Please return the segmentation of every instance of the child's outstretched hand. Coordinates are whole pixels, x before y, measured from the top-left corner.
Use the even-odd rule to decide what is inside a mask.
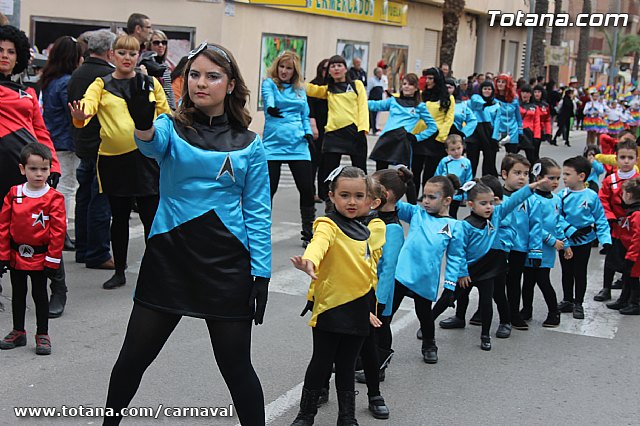
[[[381,327],[382,323],[378,317],[377,317],[372,313],[370,313],[370,323],[373,327],[377,328]]]
[[[529,186],[531,190],[534,190],[540,186],[549,184],[550,180],[546,177],[542,178],[542,179],[530,184]]]
[[[458,279],[458,283],[461,287],[462,288],[467,288],[470,286],[471,282],[471,278],[468,276],[464,277],[462,277]]]
[[[317,280],[317,277],[315,273],[315,268],[314,264],[310,260],[302,259],[302,256],[295,256],[290,259],[294,266],[294,267],[304,272],[312,278],[312,279]]]
[[[564,249],[564,256],[565,260],[569,260],[572,259],[573,255],[572,249],[570,247],[566,247],[568,248]]]

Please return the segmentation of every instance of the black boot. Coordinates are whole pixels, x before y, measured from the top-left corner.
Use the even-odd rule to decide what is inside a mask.
[[[337,422],[337,426],[359,426],[359,425],[355,417],[355,391],[337,391],[338,403],[339,412]]]
[[[389,419],[389,410],[385,403],[384,398],[380,395],[376,396],[372,396],[368,398],[369,402],[368,410],[369,409],[375,419]]]
[[[301,221],[302,222],[301,239],[303,242],[303,247],[306,247],[311,240],[313,235],[313,223],[315,219],[315,205],[310,206],[300,207]]]
[[[320,396],[318,400],[317,405],[319,407],[327,403],[328,403],[329,397],[329,389],[327,388],[322,388],[320,391]]]
[[[321,394],[321,390],[309,390],[303,387],[300,405],[300,410],[297,416],[294,420],[291,426],[311,426],[314,422],[314,418],[317,413],[318,407],[318,401]]]
[[[65,307],[67,298],[66,293],[60,294],[56,293],[52,293],[49,304],[49,309],[48,318],[57,318],[61,316],[64,311]]]
[[[637,288],[630,291],[630,295],[629,300],[627,304],[624,308],[620,309],[620,314],[627,315],[640,315],[640,292]]]
[[[611,289],[609,288],[602,288],[594,297],[594,301],[601,301],[599,302],[610,300],[611,298]]]
[[[124,272],[118,273],[117,271],[111,278],[104,283],[103,284],[103,288],[108,290],[117,288],[125,285],[126,283],[126,278]]]
[[[629,300],[630,295],[630,291],[629,284],[624,279],[621,292],[619,298],[614,302],[606,304],[607,308],[615,310],[619,310],[625,307]]]
[[[438,349],[436,345],[436,340],[431,340],[429,341],[423,341],[422,351],[423,357],[424,362],[430,364],[434,364],[438,362],[438,358],[437,353]]]

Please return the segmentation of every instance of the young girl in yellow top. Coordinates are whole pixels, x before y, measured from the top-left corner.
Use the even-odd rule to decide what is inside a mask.
[[[297,426],[312,425],[317,409],[318,398],[325,381],[335,362],[336,382],[339,408],[338,425],[356,425],[355,412],[354,371],[356,358],[375,318],[370,316],[376,308],[375,288],[377,281],[377,265],[385,240],[385,224],[379,219],[373,219],[366,225],[356,218],[367,215],[373,200],[368,196],[370,181],[361,170],[355,167],[339,167],[329,175],[330,185],[329,196],[336,210],[314,222],[314,236],[303,256],[296,256],[291,259],[295,267],[305,272],[313,279],[308,297],[308,306],[312,304],[312,316],[309,324],[313,329],[313,355],[306,372],[299,412],[292,425]]]
[[[326,125],[322,151],[322,159],[323,165],[320,171],[322,183],[331,171],[339,166],[342,155],[350,155],[353,166],[358,167],[366,172],[367,144],[366,135],[369,129],[369,114],[366,89],[360,80],[352,81],[349,76],[345,59],[339,55],[333,55],[328,62],[328,68],[327,85],[315,85],[307,82],[306,89],[306,96],[328,100],[328,120]],[[326,201],[328,188],[325,182],[319,187],[318,196]]]

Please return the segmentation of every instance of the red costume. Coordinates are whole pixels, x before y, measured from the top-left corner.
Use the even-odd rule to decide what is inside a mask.
[[[523,129],[528,129],[532,131],[534,139],[541,139],[541,132],[540,109],[533,103],[527,103],[525,104],[520,104],[520,112],[522,119],[522,125]]]
[[[45,126],[39,105],[37,96],[34,90],[8,80],[3,80],[0,75],[0,197],[4,197],[10,187],[25,181],[19,170],[19,155],[23,147],[32,142],[39,142],[45,145],[51,150],[53,157],[51,168],[51,172],[61,173],[55,150],[48,131]]]
[[[634,262],[634,265],[631,271],[631,277],[636,278],[640,277],[640,204],[635,204],[627,211],[627,215],[621,220],[620,233],[620,239],[626,250],[625,260],[629,260]]]
[[[536,103],[537,109],[538,107],[539,112],[541,131],[542,136],[547,135],[549,140],[552,133],[552,128],[550,110],[549,104],[545,100],[540,102]]]
[[[0,215],[0,260],[9,261],[11,269],[32,271],[37,270],[42,270],[46,267],[59,269],[66,230],[66,219],[63,195],[47,185],[41,190],[33,191],[27,188],[25,184],[12,187],[6,196]]]
[[[611,235],[614,238],[620,239],[620,224],[626,215],[626,211],[623,207],[622,196],[622,186],[625,181],[640,176],[639,172],[635,172],[632,176],[627,179],[621,178],[618,171],[605,177],[599,192],[599,197],[603,206],[607,220],[610,221]],[[612,224],[611,220],[616,220]]]

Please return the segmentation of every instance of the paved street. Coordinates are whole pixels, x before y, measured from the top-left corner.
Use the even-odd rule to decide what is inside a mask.
[[[510,339],[492,339],[493,351],[484,353],[479,347],[480,327],[469,326],[462,330],[436,330],[440,361],[435,365],[424,364],[415,332],[419,324],[408,300],[393,322],[395,355],[380,389],[392,413],[389,421],[374,420],[367,410],[366,386],[357,384],[357,416],[361,425],[531,425],[640,424],[640,317],[624,317],[591,299],[601,286],[604,257],[594,248],[591,257],[585,320],[576,320],[564,313],[560,329],[542,329],[546,308],[540,292],[536,290],[534,316],[529,332],[514,330]],[[28,346],[0,353],[0,425],[76,425],[101,424],[101,418],[15,418],[13,406],[99,407],[104,405],[110,372],[121,346],[132,305],[132,295],[144,246],[140,222],[134,213],[131,221],[132,231],[126,287],[109,292],[100,287],[112,272],[90,270],[74,262],[73,253],[65,252],[69,297],[66,312],[61,318],[49,321],[54,354],[45,358],[34,354],[35,315],[32,300],[28,300],[27,324]],[[289,257],[302,253],[299,235],[297,193],[287,169],[275,199],[273,213],[273,275],[265,324],[254,329],[253,360],[264,389],[268,425],[288,425],[295,417],[305,370],[311,354],[311,331],[300,316],[309,279],[290,265]],[[216,366],[204,321],[184,317],[161,353],[147,373],[131,406],[140,407],[227,407],[232,402]],[[237,418],[162,417],[158,419],[126,419],[122,425],[198,425],[203,424],[236,425]],[[583,152],[585,133],[573,132],[571,148],[543,145],[542,154],[560,161]],[[335,391],[331,390],[330,403],[320,409],[315,425],[335,425],[337,414]],[[10,286],[7,276],[3,279],[5,312],[0,312],[0,334],[11,331]],[[560,270],[558,261],[551,278],[561,299]],[[475,308],[477,293],[472,292],[471,312]],[[492,335],[498,325],[495,315]],[[460,218],[469,211],[461,208]]]

